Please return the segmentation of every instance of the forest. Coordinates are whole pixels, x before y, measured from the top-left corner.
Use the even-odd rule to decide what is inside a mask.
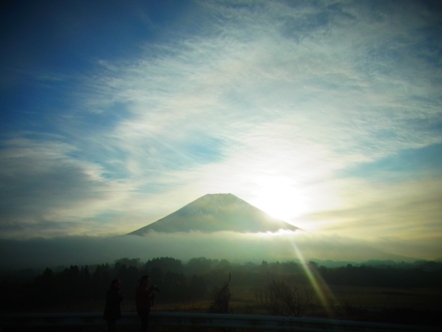
[[[92,265],[61,267],[55,269],[47,268],[41,273],[31,278],[5,274],[0,280],[1,312],[30,312],[55,311],[59,312],[88,311],[102,311],[105,294],[112,280],[116,278],[122,280],[121,291],[124,296],[122,310],[134,311],[134,290],[141,275],[149,275],[151,280],[160,290],[155,299],[155,310],[205,311],[239,313],[256,313],[297,316],[329,316],[332,310],[334,318],[365,319],[368,311],[384,310],[419,310],[421,314],[441,310],[440,297],[442,293],[442,263],[425,261],[388,264],[378,262],[332,267],[328,267],[312,261],[304,264],[295,261],[279,262],[244,263],[230,262],[224,259],[193,258],[186,262],[170,257],[157,257],[142,263],[139,259],[122,258],[112,263]],[[229,303],[222,310],[215,306],[218,292],[227,286]],[[366,312],[362,318],[362,308]]]

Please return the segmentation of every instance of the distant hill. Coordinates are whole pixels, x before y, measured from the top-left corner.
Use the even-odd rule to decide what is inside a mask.
[[[263,211],[255,207],[243,200],[231,194],[208,194],[201,197],[169,215],[153,223],[132,232],[128,235],[145,235],[151,231],[168,233],[177,232],[187,232],[194,231],[207,232],[230,231],[246,233],[250,232],[254,233],[259,232],[275,232],[281,229],[294,231],[299,230],[299,228],[280,220],[271,217]]]

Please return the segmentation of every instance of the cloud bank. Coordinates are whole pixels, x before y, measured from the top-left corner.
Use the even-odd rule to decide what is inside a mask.
[[[326,260],[356,262],[360,262],[372,259],[404,261],[412,261],[420,259],[412,249],[417,249],[414,244],[401,254],[395,254],[384,250],[397,247],[398,243],[394,243],[391,239],[384,239],[384,243],[375,243],[367,241],[356,241],[352,239],[338,236],[328,236],[286,232],[286,233],[245,234],[229,232],[207,233],[192,232],[168,234],[154,233],[143,237],[130,235],[105,238],[79,237],[64,237],[49,239],[9,240],[0,240],[0,268],[4,270],[9,269],[38,268],[77,265],[112,263],[116,260],[124,257],[133,258],[139,258],[144,261],[158,257],[172,257],[185,262],[191,258],[202,257],[243,262],[251,261],[259,263],[263,260],[273,261],[312,260]],[[419,253],[432,248],[426,244],[422,243]],[[10,260],[11,254],[15,260]],[[385,245],[390,244],[390,248]]]

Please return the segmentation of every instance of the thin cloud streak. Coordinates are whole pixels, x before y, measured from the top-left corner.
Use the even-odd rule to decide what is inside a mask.
[[[428,179],[428,180],[411,181],[397,184],[383,184],[355,183],[355,187],[364,186],[364,197],[348,197],[349,206],[344,209],[339,209],[319,212],[304,217],[314,223],[326,220],[333,221],[321,229],[328,233],[332,232],[367,239],[375,239],[381,237],[394,237],[407,241],[424,237],[442,236],[442,229],[440,223],[440,215],[442,211],[439,203],[442,198],[441,180]],[[352,192],[346,193],[351,196]]]

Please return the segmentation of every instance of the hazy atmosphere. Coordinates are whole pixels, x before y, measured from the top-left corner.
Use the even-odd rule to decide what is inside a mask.
[[[8,1],[0,7],[0,101],[0,265],[17,267],[31,264],[94,263],[126,256],[147,259],[154,256],[266,259],[315,258],[339,260],[390,259],[442,259],[442,5],[434,1],[102,1]],[[260,234],[225,232],[206,234],[199,232],[119,237],[154,222],[209,193],[231,193],[274,217],[303,229],[294,233]],[[243,247],[254,255],[241,255]]]

